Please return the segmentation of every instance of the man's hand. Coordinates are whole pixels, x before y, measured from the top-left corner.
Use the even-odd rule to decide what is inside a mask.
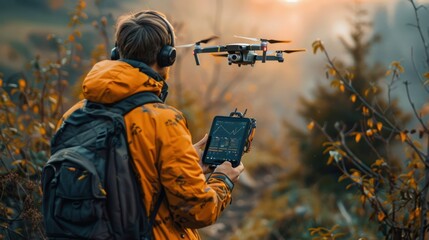
[[[218,165],[214,171],[215,172],[219,172],[224,174],[234,183],[238,180],[239,176],[244,170],[244,166],[242,162],[239,163],[241,164],[234,168],[229,161],[225,161],[220,165]]]
[[[204,174],[211,173],[212,171],[209,166],[203,163],[202,160],[203,151],[202,149],[205,145],[206,144],[208,139],[208,135],[206,133],[205,136],[199,141],[193,145],[199,156],[199,163],[202,169]]]

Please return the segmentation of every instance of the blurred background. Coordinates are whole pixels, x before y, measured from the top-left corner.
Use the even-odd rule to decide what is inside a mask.
[[[314,145],[308,140],[307,125],[313,120],[312,114],[326,117],[326,122],[341,117],[340,104],[333,94],[329,100],[320,92],[332,90],[326,75],[326,60],[323,54],[313,54],[312,42],[321,40],[329,53],[345,65],[355,65],[358,52],[362,56],[366,71],[383,75],[392,61],[400,61],[406,70],[401,77],[405,79],[417,79],[416,72],[421,72],[424,53],[419,34],[412,25],[416,21],[414,9],[408,0],[204,0],[162,0],[154,1],[132,0],[123,1],[107,0],[0,0],[0,68],[4,83],[17,82],[28,70],[34,58],[43,64],[57,58],[62,50],[74,58],[63,78],[69,83],[63,93],[68,97],[63,102],[65,110],[80,98],[80,82],[95,61],[107,59],[114,42],[115,19],[122,14],[151,9],[163,12],[174,26],[176,34],[176,45],[189,44],[214,35],[220,37],[205,46],[233,43],[255,43],[234,37],[238,35],[257,38],[291,40],[291,43],[269,44],[269,50],[304,48],[308,51],[285,55],[285,62],[257,62],[253,67],[229,65],[226,59],[213,57],[208,54],[200,54],[200,66],[196,66],[192,54],[192,49],[180,48],[169,79],[170,93],[166,102],[185,112],[195,143],[208,132],[212,118],[217,115],[227,115],[237,107],[239,112],[247,109],[247,116],[257,118],[257,128],[252,151],[244,156],[246,174],[234,191],[234,200],[216,224],[200,230],[205,239],[312,239],[308,228],[339,225],[349,238],[379,239],[379,229],[368,221],[369,214],[356,200],[357,195],[336,181],[340,174],[333,167],[326,164],[328,157],[321,146]],[[411,83],[414,104],[420,109],[428,99],[421,85]],[[390,92],[402,110],[410,107],[407,97],[399,88]],[[420,19],[423,24],[429,23],[429,15],[425,14]],[[418,4],[429,6],[429,0],[419,0]],[[359,47],[360,41],[367,43],[369,48]],[[413,127],[415,120],[406,123]],[[64,49],[59,50],[59,45],[66,45]],[[381,83],[382,88],[388,84]]]

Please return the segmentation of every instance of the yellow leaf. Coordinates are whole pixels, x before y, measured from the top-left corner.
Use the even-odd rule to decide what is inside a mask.
[[[28,109],[28,105],[27,104],[23,104],[21,107],[23,111],[27,111]]]
[[[379,211],[377,215],[377,217],[380,222],[384,221],[384,220],[386,217],[387,216],[383,213],[385,212]]]
[[[17,91],[18,93],[18,89],[15,88],[11,90],[11,94],[9,95],[14,95]]]
[[[335,88],[338,87],[342,84],[341,80],[335,79],[333,80],[332,80],[330,85],[332,85],[330,86]]]
[[[357,133],[355,137],[356,144],[357,143],[361,140],[361,133]]]
[[[366,196],[365,195],[361,195],[360,198],[361,203],[364,204],[366,200]]]
[[[377,166],[377,167],[382,165],[384,163],[384,159],[377,159],[375,163],[371,165],[373,166]]]
[[[307,125],[307,129],[311,131],[314,127],[315,124],[314,121],[312,121]]]
[[[331,156],[328,158],[327,165],[333,164],[332,163],[334,160],[334,158],[335,157]]]
[[[415,216],[418,217],[420,216],[421,212],[421,208],[419,207],[417,208],[416,208],[414,212],[415,212]]]
[[[401,142],[405,142],[405,139],[406,141],[407,136],[404,132],[400,132],[400,136]]]
[[[16,160],[11,163],[11,164],[15,166],[16,165],[20,164],[23,165],[27,164],[27,161],[24,159],[19,159],[21,160]]]
[[[8,216],[12,216],[14,213],[15,212],[13,208],[11,208],[7,207],[6,209],[6,213]]]
[[[391,64],[391,66],[395,68],[401,73],[405,72],[404,71],[404,69],[401,65],[399,61],[393,61]]]
[[[74,42],[75,40],[75,36],[72,34],[70,34],[68,38],[68,39],[70,42]]]
[[[33,106],[33,112],[37,114],[39,113],[39,107],[37,104]]]
[[[367,97],[369,95],[370,89],[366,89],[364,92],[364,96]]]
[[[86,6],[86,2],[84,1],[80,1],[79,3],[79,7],[82,9],[84,9]]]
[[[339,88],[341,92],[344,92],[345,90],[344,84],[341,84]]]
[[[357,183],[361,183],[362,181],[360,173],[357,171],[356,171],[352,173],[351,176],[351,180]]]
[[[39,131],[41,135],[45,135],[46,133],[46,129],[44,127],[40,127],[39,130]]]
[[[356,102],[357,97],[355,96],[357,95],[353,94],[350,96],[350,99],[353,103]]]
[[[377,130],[380,132],[381,131],[383,126],[382,122],[377,122]]]
[[[0,79],[0,87],[4,86],[3,85],[3,79]]]
[[[372,188],[365,187],[364,186],[363,191],[366,197],[370,199],[374,197],[374,189]]]
[[[417,184],[414,178],[412,177],[411,177],[408,182],[409,186],[415,190],[417,190]]]
[[[72,167],[71,167],[66,168],[70,171],[74,172],[75,170],[76,172],[76,168]]]
[[[369,109],[367,107],[363,106],[362,108],[362,112],[364,116],[369,116]]]
[[[75,36],[80,38],[82,35],[82,34],[79,30],[75,30],[73,33]]]
[[[320,41],[322,40],[317,40],[315,41],[314,41],[312,45],[313,49],[313,53],[316,54],[319,49],[323,52],[324,51],[324,47],[322,42]]]
[[[353,73],[347,72],[346,74],[346,78],[350,80],[353,80],[355,76],[354,75]]]
[[[26,85],[26,81],[23,79],[19,79],[18,83],[19,87],[19,88],[21,91],[25,89]]]
[[[344,181],[343,180],[348,178],[348,176],[344,174],[345,175],[340,176],[338,180],[338,182]]]
[[[373,126],[373,121],[371,118],[367,120],[367,124],[371,129]]]
[[[391,74],[391,70],[387,70],[386,72],[386,76],[389,76]]]
[[[22,78],[18,80],[18,85],[20,90],[22,90],[27,86],[27,82],[23,79]]]
[[[336,70],[333,68],[329,68],[329,74],[333,76],[337,75],[336,74]]]

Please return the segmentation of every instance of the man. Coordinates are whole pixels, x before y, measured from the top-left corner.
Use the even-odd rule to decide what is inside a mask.
[[[181,112],[172,107],[162,103],[149,103],[134,109],[124,116],[129,147],[139,183],[143,193],[143,203],[147,213],[152,213],[163,189],[165,194],[155,219],[153,233],[154,239],[201,239],[196,229],[213,224],[231,200],[231,191],[240,174],[244,169],[242,164],[234,169],[228,161],[219,165],[207,179],[203,173],[204,166],[200,163],[200,158],[197,152],[198,148],[205,144],[206,137],[193,147],[191,136],[186,121]],[[161,13],[153,11],[144,11],[119,18],[116,33],[116,48],[113,54],[119,55],[120,60],[108,60],[97,63],[89,73],[83,83],[83,96],[90,101],[106,104],[115,103],[136,93],[145,91],[154,93],[165,99],[167,86],[164,80],[168,78],[169,66],[174,63],[175,56],[173,28]],[[80,102],[66,113],[63,119],[67,117],[75,110],[83,106]]]

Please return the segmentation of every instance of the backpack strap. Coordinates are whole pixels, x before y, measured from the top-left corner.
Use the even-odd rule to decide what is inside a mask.
[[[148,227],[146,229],[146,233],[145,231],[144,236],[142,239],[146,239],[144,237],[151,239],[153,238],[153,234],[152,230],[154,225],[155,219],[162,202],[165,196],[165,192],[164,188],[161,188],[161,192],[160,193],[157,201],[151,214],[150,215],[148,223]]]
[[[135,108],[143,105],[147,103],[164,103],[155,93],[151,92],[139,92],[116,103],[110,106],[108,106],[120,112],[123,116]],[[165,196],[165,191],[162,187],[157,201],[155,204],[154,208],[149,217],[147,221],[148,225],[143,226],[144,231],[143,232],[143,236],[141,236],[141,239],[152,239],[152,230],[155,220],[157,214],[163,200]],[[143,206],[139,209],[141,210],[143,216],[147,216],[145,209]],[[142,196],[141,190],[139,187],[140,196]]]
[[[151,92],[139,92],[118,102],[111,105],[109,106],[117,110],[122,114],[120,115],[124,115],[126,114],[135,108],[139,106],[143,105],[147,103],[163,103],[163,102],[155,93]]]

